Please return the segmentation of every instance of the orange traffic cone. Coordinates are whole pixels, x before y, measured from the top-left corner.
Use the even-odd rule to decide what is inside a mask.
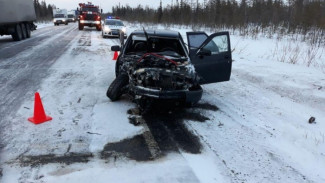
[[[40,96],[38,92],[35,93],[34,111],[34,116],[27,119],[31,122],[35,124],[39,124],[47,121],[52,120],[52,117],[48,116],[46,116],[42,103]]]
[[[114,53],[113,60],[117,60],[118,56],[118,52],[116,50]]]

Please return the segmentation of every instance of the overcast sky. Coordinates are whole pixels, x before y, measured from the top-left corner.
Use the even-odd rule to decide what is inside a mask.
[[[141,4],[144,8],[147,4],[149,7],[157,8],[159,6],[160,0],[138,0],[140,1],[134,0],[86,0],[45,0],[47,4],[52,4],[56,5],[57,8],[70,10],[75,9],[77,8],[79,3],[84,3],[91,2],[95,5],[99,5],[103,10],[103,12],[110,12],[112,11],[112,7],[117,5],[119,4],[124,5],[128,4],[132,7],[136,7],[140,2]],[[167,4],[171,4],[172,0],[162,0],[163,6],[166,6]]]

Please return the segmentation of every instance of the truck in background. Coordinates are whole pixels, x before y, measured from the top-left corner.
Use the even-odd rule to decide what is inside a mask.
[[[56,25],[63,24],[68,25],[68,16],[67,11],[66,9],[62,9],[56,8],[58,9],[53,9],[53,21],[54,25]]]
[[[68,22],[76,22],[77,18],[76,17],[76,11],[74,10],[72,10],[68,12]]]
[[[0,0],[0,34],[1,36],[6,35],[11,35],[13,39],[13,40],[18,41],[31,37],[31,31],[36,30],[36,26],[34,25],[34,21],[36,21],[36,17],[34,5],[32,0]]]
[[[79,7],[81,7],[76,9],[79,11],[79,17],[78,26],[79,30],[83,30],[84,26],[92,27],[96,27],[97,31],[102,31],[101,18],[102,8],[100,11],[99,6],[96,6],[92,4],[93,3],[88,2],[87,4],[83,3],[79,3]]]

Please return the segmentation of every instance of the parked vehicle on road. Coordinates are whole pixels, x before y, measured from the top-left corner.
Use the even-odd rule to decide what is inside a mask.
[[[58,9],[53,9],[53,18],[54,16],[53,21],[54,25],[55,25],[59,26],[57,25],[62,24],[68,25],[68,17],[67,10],[65,9],[60,9],[56,8]]]
[[[75,10],[71,10],[73,11],[69,11],[67,16],[68,18],[68,22],[76,22],[77,21],[76,14]]]
[[[34,22],[36,19],[35,9],[34,7],[33,0],[23,0],[25,1],[17,0],[0,0],[0,35],[11,35],[14,41],[19,41],[26,38],[30,38],[31,34],[31,31],[36,30],[36,25],[35,27]]]
[[[163,30],[151,30],[149,31],[135,31],[130,34],[126,42],[120,46],[112,46],[111,50],[121,52],[117,60],[115,68],[116,79],[112,82],[107,91],[107,96],[113,101],[118,100],[122,94],[128,93],[132,95],[141,109],[146,109],[151,102],[156,99],[181,101],[190,104],[197,103],[202,97],[202,89],[200,85],[225,81],[230,79],[232,63],[232,59],[229,34],[228,32],[223,32],[215,33],[209,36],[204,32],[187,32],[188,46],[188,50],[179,32]]]
[[[108,37],[119,37],[121,32],[123,32],[124,38],[128,37],[127,36],[126,29],[126,27],[122,21],[117,17],[110,16],[105,19],[103,24],[102,27],[103,27],[102,32],[102,36],[103,38]]]
[[[102,31],[101,18],[102,9],[100,10],[98,6],[93,5],[92,3],[88,2],[87,4],[83,3],[79,3],[80,8],[78,8],[79,13],[79,17],[78,26],[79,30],[83,30],[84,28],[84,26],[92,27],[96,27],[97,31]]]

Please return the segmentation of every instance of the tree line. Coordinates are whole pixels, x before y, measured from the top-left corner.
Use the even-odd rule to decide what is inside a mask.
[[[130,21],[136,21],[144,23],[152,23],[175,24],[213,27],[218,28],[230,28],[244,30],[248,27],[255,26],[262,28],[266,28],[275,30],[283,28],[290,32],[294,32],[298,30],[302,33],[305,33],[314,28],[325,30],[325,0],[289,0],[284,2],[283,0],[241,0],[240,2],[236,0],[204,0],[202,3],[197,0],[171,0],[171,3],[163,7],[161,0],[160,2],[160,6],[155,9],[138,5],[137,7],[133,8],[127,5],[123,6],[119,5],[112,8],[113,15],[119,16],[125,20]]]
[[[48,4],[48,6],[45,1],[46,0],[42,0],[41,2],[38,0],[34,0],[35,14],[36,12],[37,21],[48,21],[52,20],[53,16],[53,9],[57,8],[55,6],[55,5]]]

